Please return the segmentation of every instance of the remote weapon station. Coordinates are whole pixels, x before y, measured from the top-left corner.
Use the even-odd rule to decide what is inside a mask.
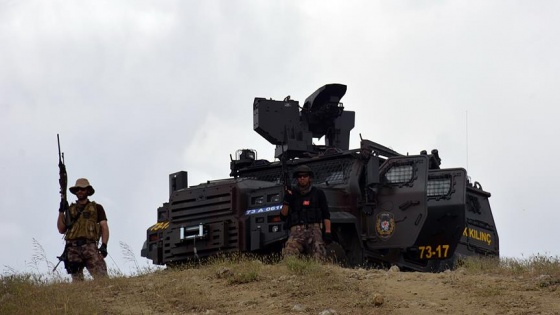
[[[253,104],[254,130],[275,146],[275,161],[257,159],[256,151],[249,149],[238,150],[235,157],[231,157],[229,178],[188,186],[187,172],[181,171],[169,175],[169,200],[157,209],[157,223],[148,228],[141,255],[160,265],[174,265],[218,254],[235,252],[270,253],[280,252],[288,234],[279,216],[285,188],[292,184],[292,172],[298,165],[307,164],[314,173],[314,185],[324,190],[328,200],[331,215],[333,243],[327,248],[332,257],[349,266],[372,265],[384,267],[396,265],[405,270],[428,271],[440,271],[453,267],[460,258],[466,256],[499,256],[499,238],[489,203],[490,193],[484,191],[478,182],[472,182],[463,168],[440,168],[441,160],[437,150],[423,151],[416,155],[403,155],[373,141],[361,139],[360,148],[349,149],[350,131],[354,128],[355,112],[345,110],[340,100],[346,92],[346,86],[341,84],[327,84],[311,94],[300,108],[298,102],[287,97],[280,101],[256,97]],[[325,145],[313,145],[313,138],[325,138]]]

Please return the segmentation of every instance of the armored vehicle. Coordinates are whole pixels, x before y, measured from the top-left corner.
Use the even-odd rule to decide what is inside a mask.
[[[147,237],[140,254],[158,265],[174,265],[222,253],[242,252],[263,254],[280,252],[288,234],[279,216],[286,185],[292,185],[292,171],[301,164],[308,165],[314,173],[314,185],[324,190],[329,204],[334,242],[327,248],[333,257],[349,266],[365,266],[372,265],[384,267],[396,265],[405,270],[428,271],[439,271],[451,268],[464,256],[499,256],[499,239],[489,202],[490,193],[484,190],[478,182],[472,182],[464,168],[440,168],[441,160],[437,150],[423,151],[415,155],[404,155],[378,143],[360,137],[360,148],[349,149],[350,131],[354,128],[355,113],[346,110],[340,101],[346,92],[346,86],[341,84],[329,84],[320,88],[308,97],[301,107],[298,102],[287,97],[282,101],[256,97],[253,104],[254,130],[275,146],[275,161],[258,159],[256,150],[240,149],[231,157],[229,177],[189,186],[187,172],[181,171],[169,175],[169,200],[157,209],[157,222],[147,229]],[[312,139],[323,137],[325,145],[315,145]]]

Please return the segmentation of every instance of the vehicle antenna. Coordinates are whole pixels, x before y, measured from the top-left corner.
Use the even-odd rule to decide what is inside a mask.
[[[469,151],[468,144],[468,110],[466,110],[466,117],[465,115],[466,123],[465,125],[466,129],[466,134],[465,132],[466,138],[466,164],[467,170],[469,170],[468,155]]]

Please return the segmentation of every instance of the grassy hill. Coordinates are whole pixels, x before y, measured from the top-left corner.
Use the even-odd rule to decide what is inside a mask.
[[[265,263],[258,258],[242,257],[216,258],[204,264],[157,270],[141,270],[134,276],[112,276],[108,279],[71,283],[61,279],[47,279],[44,275],[22,274],[2,275],[0,279],[0,314],[323,314],[560,314],[560,263],[557,257],[538,256],[523,260],[467,260],[459,269],[438,273],[401,272],[395,267],[388,270],[370,269],[350,269],[303,259],[289,259]]]

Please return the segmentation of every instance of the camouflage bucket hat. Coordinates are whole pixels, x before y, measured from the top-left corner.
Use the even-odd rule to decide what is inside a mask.
[[[78,178],[75,185],[69,188],[69,189],[72,194],[76,194],[79,187],[80,188],[87,188],[88,190],[88,195],[90,196],[94,194],[96,192],[95,191],[86,178]]]

